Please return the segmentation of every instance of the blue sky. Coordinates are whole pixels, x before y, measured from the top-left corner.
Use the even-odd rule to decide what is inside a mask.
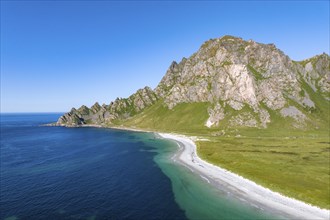
[[[96,1],[1,1],[1,112],[63,112],[82,105],[90,106],[96,102],[108,104],[117,97],[127,97],[138,89],[147,85],[153,88],[157,85],[173,60],[179,61],[184,57],[188,57],[197,50],[204,41],[226,35],[232,35],[265,43],[273,43],[294,60],[302,60],[323,52],[329,53],[329,1],[294,1],[290,2],[280,1],[267,2],[261,1],[250,2],[238,1],[203,2],[193,1],[173,2],[148,1],[140,2]]]

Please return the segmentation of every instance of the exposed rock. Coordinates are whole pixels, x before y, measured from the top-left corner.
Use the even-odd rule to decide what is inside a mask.
[[[137,91],[137,92],[126,99],[117,98],[115,101],[110,103],[110,105],[105,105],[104,103],[101,107],[97,101],[90,109],[83,105],[77,110],[73,109],[68,113],[64,115],[58,120],[57,125],[69,125],[67,126],[90,124],[111,124],[114,120],[127,118],[136,114],[143,110],[145,108],[153,104],[158,100],[157,96],[153,90],[148,87],[146,87]]]
[[[310,99],[308,93],[307,96],[304,97],[302,101],[303,105],[304,105],[310,108],[315,108],[315,106],[314,102]]]
[[[315,100],[310,93],[321,94],[325,101],[330,99],[330,72],[329,55],[322,54],[300,62],[293,61],[274,45],[257,43],[251,40],[247,41],[233,36],[225,36],[218,39],[212,39],[204,43],[197,52],[188,58],[184,58],[178,63],[173,61],[158,85],[153,91],[149,86],[139,90],[128,98],[118,98],[108,105],[96,103],[90,108],[82,105],[78,110],[73,109],[58,120],[57,124],[70,126],[88,124],[110,124],[118,120],[126,119],[138,114],[159,101],[170,109],[181,103],[195,103],[200,102],[209,103],[208,113],[210,118],[204,124],[208,127],[221,126],[221,121],[227,117],[232,117],[229,121],[230,126],[241,126],[266,128],[272,121],[269,111],[279,111],[283,117],[291,117],[298,123],[296,127],[301,127],[309,117],[291,105],[295,103],[302,106],[307,113],[316,108]],[[242,111],[239,115],[233,117],[223,111],[226,104],[236,111]],[[248,109],[247,113],[244,108]]]
[[[220,121],[225,118],[224,110],[223,109],[219,103],[217,103],[215,107],[213,108],[214,109],[210,108],[208,110],[209,117],[205,124],[205,126],[210,127],[214,126],[212,125],[218,126]]]
[[[235,127],[258,127],[258,123],[256,119],[252,114],[248,112],[244,112],[244,113],[238,115],[231,118],[229,122],[230,122],[230,126]]]
[[[323,54],[315,56],[309,59],[299,62],[300,66],[301,65],[298,69],[303,76],[307,83],[312,87],[314,91],[320,90],[323,94],[325,98],[329,98],[330,84],[330,56],[324,53]]]
[[[267,128],[267,123],[270,123],[271,122],[270,115],[268,111],[264,109],[259,109],[259,116],[262,129],[263,128]]]
[[[283,117],[290,117],[294,119],[298,122],[303,122],[306,118],[306,116],[299,110],[295,107],[293,106],[289,106],[289,107],[281,109],[280,112]]]
[[[101,110],[102,108],[97,101],[91,108],[91,110],[94,114]]]
[[[283,117],[290,117],[294,119],[296,121],[291,125],[296,128],[301,129],[305,128],[306,124],[306,120],[307,118],[305,114],[304,114],[299,110],[295,107],[294,106],[290,106],[287,108],[282,108],[280,112]]]
[[[77,110],[74,108],[72,108],[70,112],[65,114],[59,118],[56,124],[59,125],[74,126],[81,125],[85,124],[85,123],[84,119],[79,116],[79,114],[77,114]]]
[[[244,104],[240,102],[234,100],[230,100],[226,103],[229,103],[227,104],[233,108],[233,109],[237,110],[241,110],[243,108]]]

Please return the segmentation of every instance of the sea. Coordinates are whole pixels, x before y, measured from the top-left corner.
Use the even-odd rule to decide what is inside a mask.
[[[162,139],[152,133],[136,132],[103,128],[72,128],[41,126],[56,121],[63,113],[1,113],[0,183],[0,218],[5,220],[26,219],[36,220],[41,219],[84,219],[88,220],[109,219],[167,219],[171,220],[182,219],[277,219],[281,217],[272,215],[259,208],[233,197],[224,190],[215,189],[204,179],[187,168],[171,159],[178,149],[178,145],[172,141]]]

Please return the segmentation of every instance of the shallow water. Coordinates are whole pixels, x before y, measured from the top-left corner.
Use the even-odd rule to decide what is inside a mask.
[[[177,145],[173,142],[159,139],[151,133],[132,132],[98,128],[79,128],[43,127],[38,125],[55,121],[61,114],[1,114],[1,178],[0,219],[172,219],[260,219],[271,218],[267,213],[234,199],[224,191],[222,192],[211,187],[207,184],[206,180],[195,174],[188,169],[175,163],[170,159],[177,150]]]
[[[161,168],[164,173],[171,179],[172,187],[176,201],[183,210],[185,210],[186,216],[190,219],[271,219],[283,219],[283,217],[267,212],[256,206],[252,206],[245,201],[238,198],[226,190],[225,188],[220,190],[213,187],[206,178],[196,173],[189,168],[182,165],[177,162],[173,162],[173,152],[177,151],[177,143],[172,142],[169,147],[168,143],[166,148],[158,147],[158,153],[155,157],[155,161]]]

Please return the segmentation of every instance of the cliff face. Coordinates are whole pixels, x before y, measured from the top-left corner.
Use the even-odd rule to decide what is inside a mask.
[[[57,125],[71,126],[85,124],[93,124],[110,125],[119,120],[123,120],[139,114],[146,108],[160,102],[168,109],[174,109],[178,104],[187,103],[208,103],[208,118],[205,122],[205,127],[218,127],[224,119],[228,122],[229,126],[266,128],[269,123],[276,119],[271,117],[271,112],[277,112],[282,118],[291,118],[293,127],[305,129],[311,120],[310,113],[319,112],[315,117],[326,117],[321,106],[329,105],[330,81],[330,62],[329,55],[322,54],[300,62],[293,61],[281,51],[272,44],[262,44],[251,41],[245,41],[240,38],[228,36],[217,39],[206,41],[197,52],[188,58],[183,58],[180,63],[173,62],[157,87],[153,90],[147,87],[139,90],[127,99],[117,99],[109,105],[101,105],[97,103],[90,108],[83,106],[77,110],[73,109],[58,120]],[[241,112],[238,114],[232,114],[233,111]]]
[[[145,108],[155,103],[158,99],[158,98],[154,91],[150,87],[146,87],[139,90],[128,98],[118,98],[112,102],[108,105],[104,104],[101,106],[97,102],[90,108],[83,105],[78,109],[72,108],[70,112],[65,114],[59,118],[56,124],[63,126],[77,126],[87,124],[95,124],[104,125],[113,123],[114,120],[118,120],[127,118],[139,113]]]

